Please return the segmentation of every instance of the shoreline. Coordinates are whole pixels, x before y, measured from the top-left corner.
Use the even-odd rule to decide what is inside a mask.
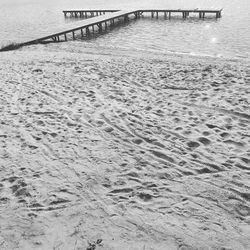
[[[0,244],[3,249],[91,249],[91,243],[97,249],[167,249],[223,249],[246,249],[250,244],[249,230],[250,220],[249,206],[250,142],[250,98],[249,83],[250,79],[249,62],[178,55],[170,55],[127,50],[119,50],[89,45],[84,48],[72,42],[67,44],[36,45],[12,52],[1,53],[0,63],[1,83],[1,96],[0,160],[2,170],[0,174],[0,216],[3,222],[0,226]]]
[[[174,59],[178,60],[183,59],[189,61],[198,60],[203,62],[208,60],[212,63],[216,62],[227,63],[235,63],[250,64],[250,58],[236,57],[228,57],[230,56],[220,57],[216,56],[207,54],[193,54],[193,52],[171,52],[149,51],[141,49],[133,49],[118,47],[112,47],[110,48],[106,46],[98,46],[99,50],[99,54],[107,55],[112,54],[112,56],[120,56],[125,55],[131,57],[135,57],[139,56],[139,58],[143,57],[153,58],[157,57],[164,61],[165,60]],[[19,51],[31,52],[34,51],[55,52],[64,50],[70,53],[89,53],[93,50],[93,54],[96,49],[96,45],[86,42],[85,44],[81,41],[69,41],[67,42],[63,42],[56,44],[57,43],[39,44],[24,47],[18,50]],[[117,50],[120,52],[117,55]],[[106,52],[103,54],[102,50]]]

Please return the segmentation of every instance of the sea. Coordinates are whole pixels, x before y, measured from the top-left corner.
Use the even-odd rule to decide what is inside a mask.
[[[69,22],[79,22],[80,19],[65,18],[61,10],[76,9],[138,9],[142,8],[177,9],[223,9],[222,14],[222,18],[217,19],[212,15],[202,20],[195,16],[191,16],[184,20],[179,16],[175,16],[169,20],[165,20],[163,15],[156,19],[146,15],[142,18],[138,20],[132,20],[127,25],[118,27],[102,36],[89,40],[82,40],[82,46],[88,43],[110,47],[119,50],[119,48],[132,49],[154,52],[167,53],[177,53],[204,56],[220,57],[225,58],[250,59],[250,0],[244,0],[146,0],[57,0],[0,0],[0,47],[10,43],[22,41],[31,39],[45,33],[50,34],[51,29],[55,30],[57,26],[61,28]],[[81,43],[69,43],[69,46],[81,46]]]

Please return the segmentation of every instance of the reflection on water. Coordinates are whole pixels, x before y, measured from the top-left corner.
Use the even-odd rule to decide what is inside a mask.
[[[250,58],[250,33],[248,29],[250,5],[248,0],[230,1],[223,0],[219,1],[212,0],[208,1],[202,1],[192,0],[188,1],[180,0],[174,2],[161,0],[149,1],[145,5],[145,1],[139,0],[135,1],[129,0],[116,1],[112,0],[105,1],[97,0],[93,1],[87,0],[61,0],[47,1],[37,0],[12,0],[8,1],[0,0],[1,14],[0,27],[0,44],[5,44],[14,41],[28,39],[34,36],[38,36],[42,33],[49,33],[50,29],[63,25],[68,22],[77,21],[82,20],[79,18],[75,19],[63,18],[62,9],[74,9],[115,8],[119,9],[132,8],[195,8],[224,8],[222,19],[208,18],[201,20],[196,17],[192,16],[183,21],[180,16],[174,17],[170,20],[164,20],[163,15],[158,19],[153,19],[146,15],[141,19],[126,26],[121,29],[117,28],[104,36],[100,36],[96,39],[88,42],[115,47],[122,47],[148,50],[166,52],[170,51],[197,54],[206,54],[214,56],[222,55],[232,57],[239,57]]]

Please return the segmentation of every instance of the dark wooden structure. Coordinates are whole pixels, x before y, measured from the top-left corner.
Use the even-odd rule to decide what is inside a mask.
[[[182,18],[186,18],[192,13],[198,14],[199,18],[205,18],[206,15],[209,15],[214,14],[216,18],[221,18],[222,9],[218,10],[210,10],[206,9],[202,10],[198,9],[168,9],[170,10],[162,9],[163,10],[157,9],[146,9],[138,11],[142,14],[145,13],[151,13],[152,18],[156,17],[157,19],[160,13],[165,15],[163,16],[166,18],[171,18],[172,14],[178,13],[182,14]]]
[[[27,42],[22,43],[22,45],[28,45],[45,42],[50,40],[55,42],[66,41],[68,40],[68,37],[70,37],[74,40],[75,40],[77,36],[85,37],[89,37],[92,33],[97,31],[101,33],[109,27],[113,27],[118,21],[127,22],[128,22],[129,18],[131,15],[135,18],[139,18],[139,12],[137,11],[131,10],[133,11],[118,11],[113,13],[113,12],[109,14],[98,16],[97,17],[72,23],[65,25],[63,30],[61,31],[57,31],[49,35],[34,39]]]
[[[117,12],[120,10],[102,10],[98,9],[96,10],[67,10],[63,11],[65,17],[77,17],[86,18],[102,15],[106,15],[104,14],[109,13]]]
[[[222,10],[201,10],[197,9],[191,10],[180,10],[182,9],[174,10],[160,10],[156,9],[150,10],[144,9],[142,10],[125,10],[121,11],[117,10],[67,10],[63,11],[66,18],[69,14],[70,17],[80,17],[87,18],[92,17],[92,18],[72,23],[65,25],[61,31],[56,30],[55,32],[51,32],[52,34],[30,40],[31,41],[21,43],[21,45],[27,45],[50,41],[58,42],[61,41],[67,41],[69,37],[75,40],[77,36],[84,37],[89,37],[92,33],[97,31],[102,32],[110,27],[113,27],[117,21],[128,22],[130,17],[131,16],[136,19],[140,17],[144,13],[151,13],[152,18],[154,17],[158,18],[160,13],[164,15],[165,18],[171,18],[172,13],[181,13],[183,18],[187,18],[190,13],[197,13],[199,16],[199,18],[204,18],[206,14],[215,14],[215,18],[220,18]]]
[[[151,13],[152,18],[156,17],[157,19],[159,16],[159,14],[164,14],[165,19],[167,17],[171,18],[172,14],[177,13],[181,13],[183,18],[187,18],[190,14],[191,13],[197,13],[200,19],[201,18],[205,18],[206,15],[209,15],[214,14],[216,18],[221,18],[221,15],[222,9],[218,10],[210,10],[206,9],[202,10],[198,9],[142,9],[136,11],[141,15],[144,13]],[[97,16],[102,15],[109,13],[117,12],[120,10],[64,10],[63,12],[65,17],[80,17],[85,18]]]

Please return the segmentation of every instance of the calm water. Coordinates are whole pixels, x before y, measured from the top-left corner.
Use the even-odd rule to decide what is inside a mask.
[[[70,20],[65,20],[61,11],[64,9],[113,8],[123,9],[130,8],[145,8],[149,7],[160,8],[223,8],[223,15],[222,19],[217,20],[213,18],[202,20],[195,18],[190,18],[186,20],[179,18],[173,18],[171,21],[161,18],[157,20],[146,17],[135,22],[131,22],[126,26],[112,31],[91,41],[83,41],[83,44],[87,42],[99,45],[105,45],[117,48],[121,47],[126,48],[132,48],[144,50],[179,53],[188,53],[202,55],[206,55],[235,58],[245,58],[250,59],[250,0],[176,0],[118,0],[46,0],[0,0],[1,19],[0,20],[0,45],[4,45],[10,42],[32,38],[35,35],[39,36],[42,32],[46,32],[55,27],[63,25]]]

